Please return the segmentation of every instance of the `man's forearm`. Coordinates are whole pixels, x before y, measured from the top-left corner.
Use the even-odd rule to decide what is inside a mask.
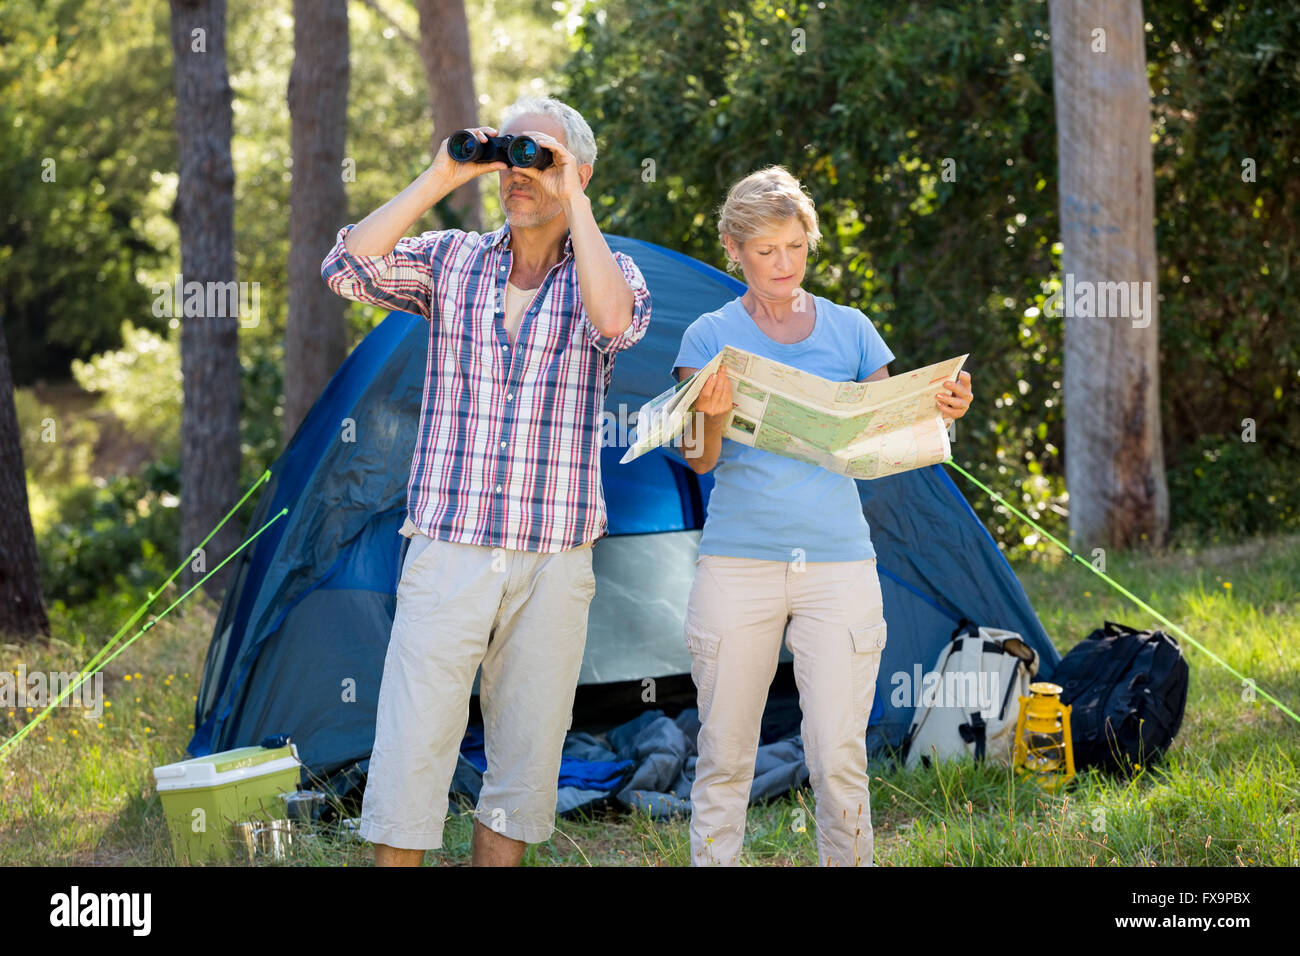
[[[346,235],[344,244],[349,254],[361,256],[383,256],[391,252],[419,218],[450,191],[442,180],[436,177],[431,168],[426,170],[398,195],[367,216]]]
[[[624,332],[632,322],[634,307],[634,294],[598,227],[591,210],[590,200],[584,193],[563,204],[573,246],[578,280],[583,302],[592,325],[604,336],[612,338]]]

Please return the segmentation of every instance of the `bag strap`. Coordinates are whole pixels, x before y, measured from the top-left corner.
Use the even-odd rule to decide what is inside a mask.
[[[1028,665],[1022,660],[1017,658],[1016,664],[1013,669],[1011,677],[1008,681],[1008,686],[1003,698],[999,712],[999,719],[1005,719],[1008,705],[1011,697],[1017,688],[1020,670],[1023,666],[1028,671]]]
[[[907,737],[905,755],[910,748],[912,742],[921,732],[933,711],[932,707],[918,703],[914,709],[912,721]],[[953,644],[949,643],[940,654],[935,666],[936,670],[942,674],[946,668],[947,662],[954,650]],[[913,688],[914,699],[921,700],[921,688]]]
[[[973,742],[975,746],[974,758],[976,762],[982,762],[985,756],[985,734],[986,724],[981,714],[977,710],[969,716],[968,722],[958,726],[958,731],[963,741],[968,744]]]
[[[1115,637],[1128,634],[1135,635],[1141,635],[1147,633],[1124,624],[1110,621],[1104,621],[1103,633],[1107,636]]]

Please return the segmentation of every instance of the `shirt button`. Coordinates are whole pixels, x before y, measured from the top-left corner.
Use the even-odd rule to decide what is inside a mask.
[[[507,397],[507,401],[508,401],[512,400],[513,396],[513,394],[512,393],[508,393]]]
[[[507,443],[505,441],[501,441],[503,442],[500,442],[500,446],[502,449],[506,448]]]
[[[501,484],[496,486],[496,491],[497,493],[501,493],[503,489]]]

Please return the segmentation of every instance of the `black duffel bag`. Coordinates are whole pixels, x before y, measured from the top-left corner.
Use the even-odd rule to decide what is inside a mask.
[[[1142,631],[1108,621],[1068,653],[1053,672],[1051,680],[1062,687],[1061,701],[1072,706],[1070,723],[1076,769],[1092,766],[1127,773],[1160,759],[1171,744],[1182,722],[1188,689],[1189,667],[1176,640],[1160,631]]]

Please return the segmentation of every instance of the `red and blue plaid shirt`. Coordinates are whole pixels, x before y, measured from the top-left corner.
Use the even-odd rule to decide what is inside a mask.
[[[648,327],[652,303],[643,278],[630,256],[614,253],[635,297],[630,327],[611,339],[593,326],[583,305],[570,238],[522,317],[515,346],[510,345],[504,327],[504,293],[512,262],[509,226],[484,234],[449,229],[401,239],[387,256],[357,256],[348,252],[343,241],[355,223],[340,229],[335,246],[322,263],[321,275],[333,292],[348,299],[422,315],[429,321],[426,378],[408,488],[408,517],[402,534],[418,531],[436,539],[516,550],[556,552],[594,541],[608,530],[600,475],[601,415],[616,353],[639,342]]]

